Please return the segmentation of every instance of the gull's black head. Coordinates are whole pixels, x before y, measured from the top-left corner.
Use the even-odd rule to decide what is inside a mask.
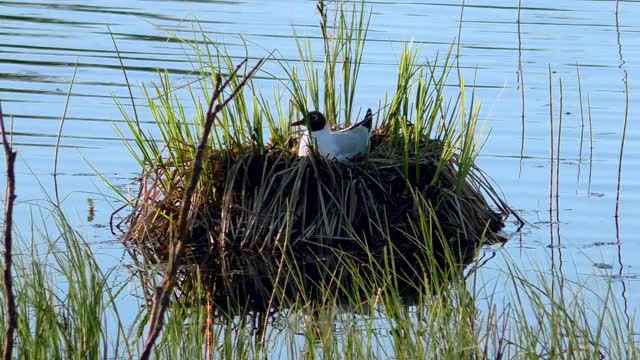
[[[299,121],[290,124],[290,126],[298,126],[302,125],[307,127],[310,131],[319,131],[325,128],[326,124],[326,120],[324,116],[321,112],[317,111],[311,111],[306,115]]]

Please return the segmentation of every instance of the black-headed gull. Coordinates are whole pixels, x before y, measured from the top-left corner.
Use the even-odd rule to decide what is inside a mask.
[[[301,120],[290,124],[290,126],[307,126],[299,143],[298,156],[307,156],[311,154],[312,143],[322,157],[333,158],[340,161],[351,160],[355,158],[366,154],[369,140],[373,117],[371,109],[368,109],[366,114],[364,120],[349,127],[338,131],[331,131],[327,122],[323,114],[318,111],[311,111]]]

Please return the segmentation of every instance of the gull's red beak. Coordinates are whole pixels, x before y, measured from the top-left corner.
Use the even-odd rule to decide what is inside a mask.
[[[301,121],[297,121],[290,124],[290,127],[298,126],[303,125],[305,124],[304,120],[299,120]]]

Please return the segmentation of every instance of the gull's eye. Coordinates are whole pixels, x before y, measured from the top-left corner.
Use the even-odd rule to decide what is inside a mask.
[[[312,121],[316,121],[318,120],[318,116],[316,114],[312,114],[314,115],[311,115],[311,119]]]

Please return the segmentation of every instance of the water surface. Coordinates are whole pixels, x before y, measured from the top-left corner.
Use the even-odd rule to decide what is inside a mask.
[[[367,1],[373,14],[356,106],[372,107],[395,85],[395,72],[403,42],[412,42],[427,59],[443,55],[460,34],[460,66],[468,84],[475,80],[490,134],[478,163],[498,183],[509,203],[531,223],[518,234],[513,225],[506,229],[512,240],[501,249],[489,249],[543,269],[560,264],[570,278],[596,273],[603,282],[611,281],[620,299],[633,307],[640,302],[639,279],[640,227],[640,188],[638,166],[640,151],[637,74],[640,63],[640,26],[636,20],[640,13],[640,2],[622,0],[616,13],[616,1],[521,1],[494,1],[490,7],[483,1],[443,1],[397,1]],[[244,56],[244,40],[255,58],[277,49],[279,58],[295,59],[297,55],[291,29],[293,25],[301,36],[319,37],[314,1],[76,1],[0,1],[0,96],[7,119],[13,119],[13,138],[19,153],[18,199],[25,202],[44,198],[40,186],[51,189],[54,148],[73,72],[77,68],[61,143],[59,171],[60,193],[69,194],[64,203],[81,226],[100,243],[104,242],[104,263],[119,263],[122,252],[104,227],[114,205],[97,192],[109,193],[94,175],[89,163],[111,180],[124,185],[140,171],[114,131],[114,126],[123,128],[122,117],[114,103],[115,98],[127,105],[129,95],[111,37],[112,33],[128,73],[143,122],[151,120],[144,106],[141,84],[158,80],[158,71],[166,70],[177,83],[187,81],[193,68],[183,44],[168,39],[168,31],[190,38],[199,26],[238,57]],[[554,138],[557,142],[560,116],[560,81],[562,85],[562,128],[558,208],[549,212],[550,136],[549,71],[553,89]],[[627,97],[629,122],[622,166],[619,218],[615,218],[620,149]],[[483,271],[487,281],[499,277],[503,257],[497,256]],[[29,224],[26,207],[19,208],[18,226]],[[88,198],[95,202],[96,217],[90,218]],[[592,133],[588,124],[587,97],[591,103]],[[582,112],[578,87],[577,70],[582,80]]]

